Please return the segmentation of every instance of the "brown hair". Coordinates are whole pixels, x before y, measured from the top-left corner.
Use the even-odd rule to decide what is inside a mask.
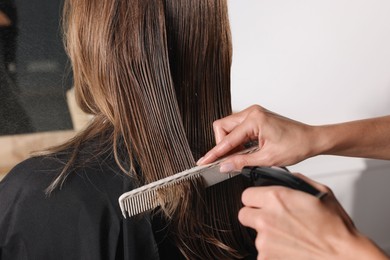
[[[230,92],[231,42],[226,0],[113,0],[109,1],[95,0],[67,0],[64,7],[64,29],[67,51],[72,63],[77,102],[83,110],[94,115],[94,119],[88,127],[72,140],[52,151],[72,150],[72,156],[62,172],[49,188],[48,193],[63,184],[83,143],[100,137],[103,146],[113,149],[116,160],[125,174],[136,176],[134,159],[142,170],[141,184],[154,181],[194,166],[197,159],[214,145],[212,122],[231,113]],[[168,216],[179,247],[187,258],[239,258],[244,256],[253,245],[246,231],[238,222],[237,215],[240,205],[240,195],[245,185],[236,179],[234,182],[228,181],[205,190],[195,183],[188,183],[173,189],[178,199],[163,206],[164,212]],[[123,161],[130,162],[126,166]]]

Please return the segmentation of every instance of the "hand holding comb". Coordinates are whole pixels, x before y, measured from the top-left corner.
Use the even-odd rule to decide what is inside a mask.
[[[303,191],[313,195],[319,198],[323,197],[325,194],[321,192],[306,182],[291,174],[287,171],[277,167],[244,167],[242,171],[227,173],[222,173],[219,171],[220,163],[226,159],[226,157],[208,165],[198,166],[140,187],[120,195],[119,202],[122,213],[125,218],[128,216],[131,217],[138,214],[155,208],[161,205],[158,195],[158,192],[163,190],[185,182],[201,178],[206,188],[241,174],[251,179],[254,186],[279,185]],[[252,153],[259,150],[258,146],[254,146],[238,153],[239,154],[245,154]]]

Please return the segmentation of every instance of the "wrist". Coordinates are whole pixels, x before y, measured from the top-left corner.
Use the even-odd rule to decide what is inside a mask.
[[[308,140],[310,149],[309,149],[307,158],[312,157],[319,155],[325,154],[332,149],[334,140],[329,134],[328,126],[309,126],[309,136]]]

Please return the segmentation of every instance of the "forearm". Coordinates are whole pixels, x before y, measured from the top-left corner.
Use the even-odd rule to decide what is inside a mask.
[[[312,156],[323,154],[339,155],[343,156],[360,157],[380,159],[390,159],[390,116],[368,119],[337,124],[312,127],[312,135],[314,146],[312,153]]]

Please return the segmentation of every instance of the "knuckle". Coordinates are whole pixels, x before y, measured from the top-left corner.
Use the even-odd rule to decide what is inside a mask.
[[[284,198],[288,197],[288,189],[280,186],[273,186],[273,188],[269,190],[269,195],[268,195],[270,200],[272,200],[275,205],[281,204],[279,203],[284,200]]]
[[[277,201],[279,196],[278,191],[278,187],[273,187],[273,189],[270,189],[268,192],[269,201],[270,200],[274,201],[273,202]]]
[[[243,205],[252,204],[254,200],[256,200],[259,196],[258,191],[258,187],[249,187],[244,190],[241,195],[242,202],[245,204]]]
[[[264,231],[267,226],[265,222],[266,222],[265,219],[259,216],[258,216],[254,222],[254,226],[256,230],[260,231],[261,229],[261,232],[265,232]]]
[[[245,166],[251,166],[249,165],[248,165],[248,161],[246,157],[244,156],[235,156],[235,158],[232,158],[233,162],[236,166],[236,167],[241,169],[242,168]]]
[[[253,105],[255,106],[251,107],[250,112],[249,110],[249,115],[259,119],[264,119],[265,115],[265,112],[263,108],[257,105]]]
[[[250,193],[249,195],[250,191],[247,189],[243,191],[241,196],[241,200],[243,203],[245,205],[247,201],[250,197]]]
[[[273,166],[277,165],[275,164],[276,160],[275,161],[275,156],[273,155],[269,152],[263,152],[262,155],[262,166]]]
[[[262,251],[262,250],[264,247],[264,240],[262,235],[258,234],[256,237],[255,241],[255,245],[258,250],[261,251]]]
[[[213,129],[219,129],[220,128],[222,124],[221,119],[219,119],[217,120],[212,123]]]
[[[238,218],[241,223],[244,222],[245,218],[245,208],[241,208],[238,213]]]
[[[251,112],[254,111],[262,111],[263,109],[260,105],[254,104],[255,105],[251,105],[248,110]]]
[[[264,236],[263,234],[258,234],[255,240],[255,246],[258,252],[258,259],[269,259],[267,247],[267,240]]]

